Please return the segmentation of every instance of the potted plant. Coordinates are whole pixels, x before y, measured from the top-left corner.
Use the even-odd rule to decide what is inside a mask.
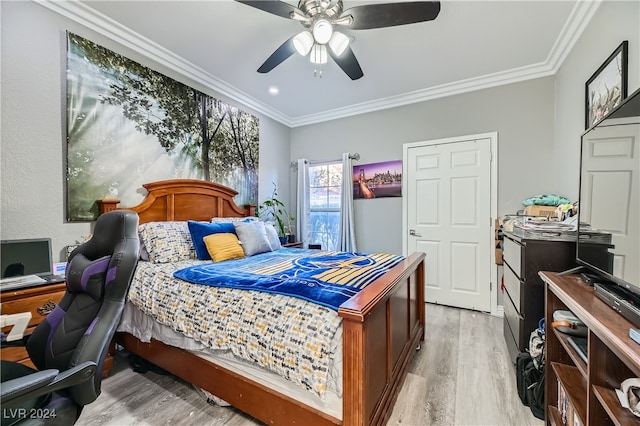
[[[292,222],[294,222],[295,218],[289,214],[285,207],[284,203],[277,198],[277,185],[273,182],[274,188],[271,195],[272,196],[256,207],[256,216],[260,217],[262,220],[274,222],[275,225],[280,237],[281,243],[295,242],[295,236],[293,233]]]

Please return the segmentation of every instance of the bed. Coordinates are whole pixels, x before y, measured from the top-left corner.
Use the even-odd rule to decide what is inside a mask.
[[[145,343],[129,332],[118,332],[115,340],[127,350],[161,367],[188,382],[222,399],[242,411],[267,424],[290,425],[363,425],[384,424],[390,415],[406,374],[409,363],[424,337],[425,314],[424,291],[424,253],[414,253],[404,258],[380,277],[340,305],[336,315],[340,318],[341,358],[340,362],[341,395],[337,403],[341,406],[338,413],[307,403],[281,387],[273,386],[224,362],[190,349],[184,349],[154,338]],[[99,214],[120,208],[136,211],[140,217],[140,223],[183,221],[190,220],[208,222],[214,217],[242,218],[255,216],[255,208],[251,206],[238,207],[233,200],[236,191],[220,184],[190,179],[174,179],[145,184],[146,198],[137,206],[119,207],[119,200],[111,199],[98,200]]]

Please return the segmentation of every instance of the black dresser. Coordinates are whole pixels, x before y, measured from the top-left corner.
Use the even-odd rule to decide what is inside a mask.
[[[539,322],[544,316],[544,283],[538,275],[538,271],[551,271],[558,272],[568,270],[576,266],[576,246],[575,241],[568,241],[519,237],[511,233],[505,232],[503,253],[504,265],[504,284],[505,290],[503,299],[504,313],[504,335],[511,359],[514,364],[518,354],[528,348],[531,332],[537,328]]]

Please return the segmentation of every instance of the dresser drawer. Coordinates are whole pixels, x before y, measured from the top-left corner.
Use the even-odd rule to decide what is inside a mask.
[[[521,344],[521,338],[522,318],[516,309],[513,303],[509,297],[504,297],[504,318],[508,325],[513,337],[513,339],[520,348]]]
[[[506,237],[504,240],[503,259],[512,269],[518,276],[519,278],[522,277],[522,267],[521,263],[523,246],[517,242],[514,241]]]
[[[517,356],[521,351],[519,347],[519,343],[514,338],[512,330],[510,329],[509,322],[505,320],[503,323],[503,332],[508,351],[511,361],[514,365],[516,362]]]
[[[522,304],[521,293],[522,283],[517,276],[511,269],[508,265],[505,265],[503,270],[504,272],[504,282],[505,288],[510,297],[514,304],[518,312],[522,312],[521,302]]]
[[[2,314],[12,314],[26,312],[31,312],[32,317],[26,333],[31,333],[34,327],[44,320],[48,314],[60,301],[64,295],[66,287],[64,283],[45,286],[6,291],[1,294],[1,308]]]

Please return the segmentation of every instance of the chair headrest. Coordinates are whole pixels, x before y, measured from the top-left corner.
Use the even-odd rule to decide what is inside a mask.
[[[67,290],[71,293],[78,293],[83,292],[88,294],[95,300],[100,300],[104,293],[104,287],[111,256],[104,256],[92,261],[86,257],[82,253],[78,253],[69,262],[66,280]]]

